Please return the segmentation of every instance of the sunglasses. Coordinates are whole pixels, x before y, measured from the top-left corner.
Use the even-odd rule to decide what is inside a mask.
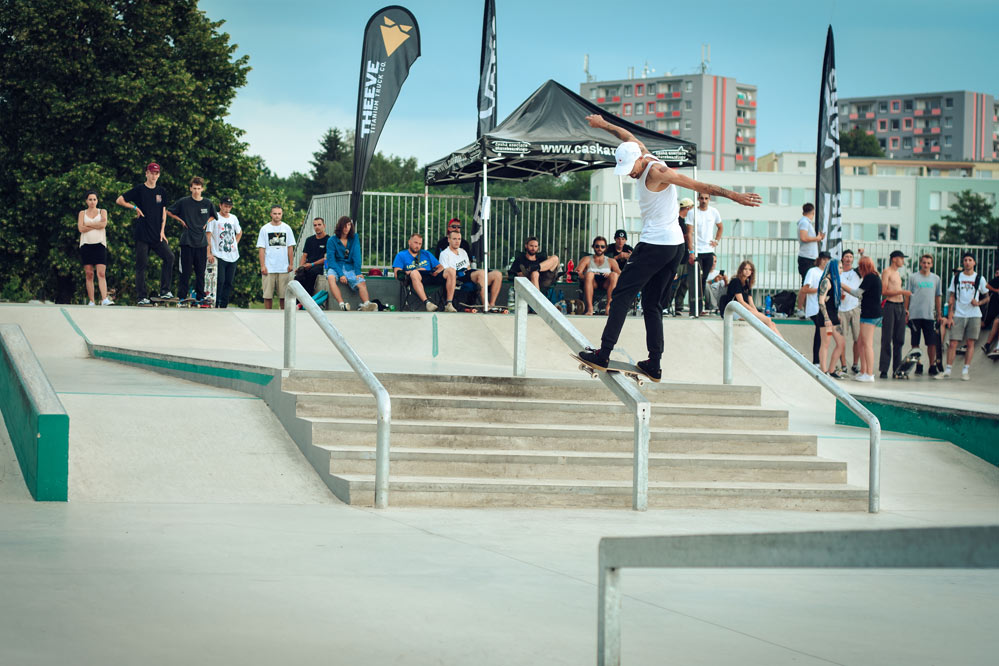
[[[596,249],[604,249],[608,246],[604,245],[593,245],[593,248]]]

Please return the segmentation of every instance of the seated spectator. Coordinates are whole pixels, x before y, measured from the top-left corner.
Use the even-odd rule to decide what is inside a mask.
[[[547,289],[556,280],[559,263],[559,258],[555,255],[550,256],[540,251],[538,239],[532,236],[525,241],[524,251],[516,256],[511,267],[509,274],[512,279],[516,277],[526,277],[540,290]]]
[[[720,299],[729,287],[729,279],[725,276],[724,271],[717,270],[717,257],[713,255],[711,269],[707,275],[705,283],[705,295],[711,309],[715,311],[720,311]]]
[[[754,303],[751,292],[755,282],[755,265],[750,261],[746,260],[740,264],[735,278],[728,282],[726,294],[720,300],[720,312],[724,315],[724,310],[728,303],[734,300],[745,307],[780,337],[782,337],[774,322],[770,318],[759,312]]]
[[[432,312],[439,308],[426,297],[425,286],[445,285],[445,279],[443,275],[444,267],[429,251],[422,249],[423,238],[419,233],[415,233],[408,239],[408,248],[399,252],[393,260],[393,272],[397,279],[409,284],[412,290],[425,306],[426,310]]]
[[[614,235],[614,243],[608,247],[607,256],[616,260],[618,264],[619,268],[623,268],[627,261],[630,257],[633,250],[631,246],[626,243],[627,239],[627,232],[623,229],[618,229]]]
[[[607,242],[605,238],[597,235],[592,244],[593,254],[584,257],[579,261],[578,273],[582,287],[586,308],[585,315],[593,315],[593,296],[595,288],[601,288],[606,291],[608,312],[610,307],[613,292],[621,272],[618,262],[606,256]]]
[[[436,252],[438,256],[449,246],[449,237],[451,232],[456,230],[461,232],[462,223],[460,219],[456,218],[452,218],[448,222],[445,235],[440,238],[436,245]],[[471,259],[472,253],[471,248],[467,240],[462,238],[460,246]]]
[[[440,253],[439,262],[444,268],[446,302],[445,307],[445,312],[456,312],[453,301],[456,288],[462,289],[465,285],[473,285],[473,295],[469,297],[474,300],[474,293],[481,293],[485,274],[485,270],[471,270],[469,257],[467,251],[461,247],[463,242],[460,230],[454,229],[448,233],[449,246]],[[502,273],[497,270],[489,271],[489,301],[488,306],[491,310],[495,305],[502,282]]]
[[[378,305],[370,301],[362,271],[362,259],[359,241],[354,230],[354,222],[347,216],[341,216],[338,221],[333,236],[328,239],[326,255],[327,271],[327,281],[330,294],[337,302],[341,310],[348,310],[350,306],[344,301],[339,286],[345,285],[357,292],[361,300],[360,310],[373,311],[378,309]]]
[[[299,267],[296,268],[294,279],[303,287],[310,296],[315,296],[318,280],[322,278],[324,286],[326,274],[325,266],[327,251],[327,244],[329,239],[327,235],[323,218],[317,217],[313,221],[314,235],[305,241]],[[323,285],[317,288],[322,289]]]

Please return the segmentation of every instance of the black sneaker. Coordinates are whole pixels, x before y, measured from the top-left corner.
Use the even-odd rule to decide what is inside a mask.
[[[652,381],[657,383],[661,381],[662,372],[660,367],[653,367],[651,359],[637,362],[636,367]]]
[[[931,376],[936,376],[939,372],[939,371],[936,365],[931,365],[930,370],[929,368],[928,374]]]
[[[988,344],[983,344],[982,347],[983,351],[986,355],[989,354],[989,348]]]
[[[174,296],[171,291],[166,291],[168,292],[161,293],[159,297],[160,298],[164,300],[169,300],[174,298]]]
[[[887,379],[888,377],[887,372],[882,372],[879,374],[879,378],[883,380]]]
[[[922,364],[921,363],[917,363],[915,371],[916,376],[917,375],[922,375],[924,369]]]
[[[860,368],[858,364],[854,364],[851,368],[852,371],[855,375],[860,373]]]
[[[598,350],[588,348],[578,352],[577,356],[587,364],[606,371],[610,358],[601,356]]]

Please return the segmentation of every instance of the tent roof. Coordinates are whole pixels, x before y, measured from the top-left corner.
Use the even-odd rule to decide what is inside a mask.
[[[472,182],[481,178],[485,159],[489,179],[523,181],[542,174],[559,175],[574,171],[611,167],[615,165],[614,152],[620,141],[606,131],[590,127],[585,117],[592,114],[602,115],[615,125],[625,128],[643,143],[651,153],[673,167],[696,166],[696,145],[691,142],[668,136],[618,118],[550,79],[538,89],[493,130],[474,142],[425,167],[425,182],[432,185]]]

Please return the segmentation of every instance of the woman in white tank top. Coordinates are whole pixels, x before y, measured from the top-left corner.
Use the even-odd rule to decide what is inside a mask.
[[[106,234],[107,216],[107,210],[97,208],[98,198],[96,192],[92,190],[87,192],[85,200],[87,208],[78,213],[78,230],[80,234],[80,244],[81,260],[84,266],[88,301],[88,305],[95,305],[94,275],[97,276],[103,305],[114,304],[108,296],[106,278],[107,250]]]

